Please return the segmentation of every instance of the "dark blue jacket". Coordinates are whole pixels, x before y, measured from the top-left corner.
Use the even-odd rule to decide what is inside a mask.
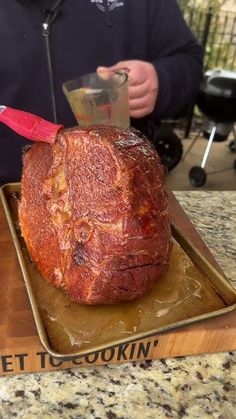
[[[149,61],[154,64],[159,76],[160,90],[154,114],[156,118],[171,117],[183,108],[196,92],[201,78],[202,62],[202,51],[186,25],[175,0],[65,0],[57,16],[49,15],[51,20],[49,36],[52,70],[54,81],[54,91],[58,121],[66,126],[74,125],[75,121],[68,104],[62,92],[62,83],[79,75],[95,71],[98,65],[110,66],[123,59],[139,59]],[[53,116],[50,81],[46,45],[42,25],[48,15],[24,6],[24,0],[1,0],[0,13],[0,105],[7,105],[34,113],[53,121]],[[21,153],[22,145],[28,143],[0,123],[0,183],[19,180],[21,169]]]

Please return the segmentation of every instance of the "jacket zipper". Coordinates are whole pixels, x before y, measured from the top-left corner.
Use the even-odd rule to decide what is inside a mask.
[[[50,38],[49,40],[50,34],[50,22],[49,24],[50,14],[42,25],[42,32],[45,42],[46,53],[48,68],[49,80],[50,92],[52,108],[53,119],[54,123],[57,123],[57,113],[55,96],[54,81],[53,71],[52,64],[50,46]]]

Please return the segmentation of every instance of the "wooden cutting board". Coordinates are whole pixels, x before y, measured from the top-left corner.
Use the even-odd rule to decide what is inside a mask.
[[[40,343],[37,333],[26,290],[8,225],[3,211],[2,204],[0,204],[0,285],[1,289],[0,296],[0,375],[5,375],[18,373],[55,370],[71,367],[99,365],[110,363],[117,363],[135,360],[182,356],[197,354],[236,350],[236,311],[208,320],[197,323],[175,330],[163,333],[148,339],[110,349],[106,351],[98,352],[71,361],[63,362],[48,355]],[[207,258],[213,266],[220,270],[209,250],[190,221],[173,194],[170,194],[170,204],[172,220],[183,233]]]

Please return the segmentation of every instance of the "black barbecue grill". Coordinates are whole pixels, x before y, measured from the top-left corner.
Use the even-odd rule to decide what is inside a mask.
[[[213,70],[205,73],[203,80],[200,87],[197,99],[197,104],[199,108],[205,116],[205,121],[203,127],[204,134],[208,139],[207,146],[200,166],[192,167],[189,173],[190,182],[195,186],[202,186],[206,183],[207,176],[205,168],[209,154],[213,141],[222,141],[226,140],[232,131],[235,135],[234,124],[236,120],[236,72],[223,70]],[[231,151],[235,151],[236,139],[236,134],[233,141],[229,145]],[[189,152],[197,139],[198,135],[192,143],[185,155]],[[234,169],[236,169],[236,159],[234,165]]]

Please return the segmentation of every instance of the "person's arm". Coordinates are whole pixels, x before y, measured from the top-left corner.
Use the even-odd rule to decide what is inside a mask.
[[[129,100],[130,116],[133,118],[141,118],[151,114],[157,119],[174,116],[190,102],[192,101],[197,91],[202,75],[202,49],[187,26],[180,10],[175,0],[149,0],[148,5],[148,26],[150,29],[149,33],[147,57],[147,61],[137,60],[128,60],[120,62],[108,69],[117,70],[121,68],[127,68],[130,70],[129,75]]]
[[[202,49],[189,29],[175,0],[152,0],[149,4],[149,12],[150,34],[149,42],[150,48],[150,62],[153,64],[158,75],[158,93],[154,111],[155,117],[168,117],[176,114],[193,99],[197,91],[202,75],[202,64],[203,58]]]

